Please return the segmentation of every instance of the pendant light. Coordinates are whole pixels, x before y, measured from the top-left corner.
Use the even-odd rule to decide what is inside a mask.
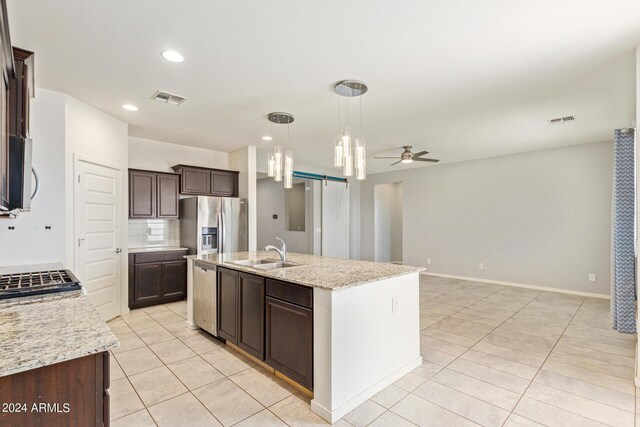
[[[279,138],[276,138],[278,145],[273,146],[273,151],[268,154],[267,165],[268,176],[273,177],[276,182],[284,181],[284,188],[288,189],[292,188],[293,168],[293,152],[290,143],[290,124],[294,121],[294,117],[290,113],[277,112],[268,114],[268,120],[277,125],[287,125],[287,136],[286,143],[287,149],[283,151],[283,148],[280,144]],[[278,131],[278,136],[281,134]]]
[[[344,126],[342,123],[342,117],[340,117],[340,123],[341,127],[339,136],[334,142],[334,167],[342,167],[344,177],[351,177],[355,174],[356,180],[362,180],[366,179],[366,147],[365,140],[362,134],[362,100],[361,96],[367,92],[368,88],[363,82],[354,80],[347,80],[337,83],[334,87],[334,91],[340,96],[344,98]],[[349,108],[349,100],[354,97],[359,97],[359,128],[358,135],[354,142],[350,125]]]

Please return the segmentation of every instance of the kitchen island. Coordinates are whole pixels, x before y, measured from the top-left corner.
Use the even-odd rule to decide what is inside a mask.
[[[287,377],[313,391],[312,410],[329,422],[333,423],[395,381],[421,365],[419,319],[419,268],[392,264],[338,259],[300,254],[287,254],[287,261],[295,265],[285,268],[262,269],[257,265],[242,265],[245,260],[257,261],[274,258],[274,252],[259,251],[192,256],[188,256],[188,323],[194,326],[194,268],[209,268],[217,270],[217,334]]]
[[[0,300],[0,425],[100,425],[109,421],[109,350],[119,345],[118,340],[80,289],[64,292]],[[0,274],[10,274],[63,269],[59,264],[1,267]]]

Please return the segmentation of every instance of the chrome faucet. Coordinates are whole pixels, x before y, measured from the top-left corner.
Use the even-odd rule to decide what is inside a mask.
[[[280,249],[272,245],[269,245],[265,246],[264,250],[267,251],[272,250],[276,251],[279,255],[282,262],[286,262],[286,246],[285,242],[281,239],[277,237],[275,238],[278,240],[282,243],[282,245]]]

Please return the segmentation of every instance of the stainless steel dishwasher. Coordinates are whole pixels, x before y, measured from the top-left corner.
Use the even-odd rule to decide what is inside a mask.
[[[204,330],[215,336],[218,336],[217,327],[217,282],[216,267],[195,262],[193,274],[194,306],[194,320],[195,324]]]

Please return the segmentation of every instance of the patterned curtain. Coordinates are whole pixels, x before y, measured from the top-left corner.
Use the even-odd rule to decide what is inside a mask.
[[[614,182],[613,201],[613,239],[611,309],[613,329],[625,333],[636,333],[636,310],[635,305],[636,297],[635,274],[635,153],[635,129],[618,129],[615,133]]]

